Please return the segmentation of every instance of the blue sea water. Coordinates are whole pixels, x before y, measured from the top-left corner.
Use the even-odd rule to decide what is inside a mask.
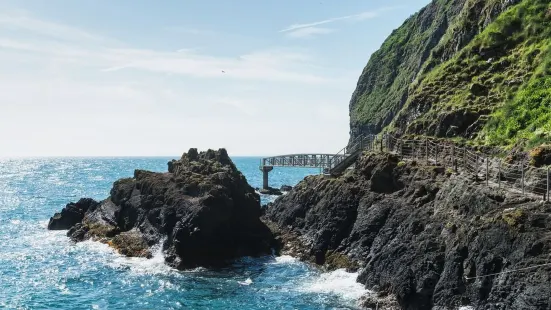
[[[0,159],[0,308],[5,309],[355,309],[358,297],[366,292],[355,280],[356,275],[347,273],[342,270],[326,273],[290,257],[242,258],[227,268],[216,270],[198,269],[190,271],[178,271],[163,265],[163,252],[159,248],[152,259],[122,257],[104,244],[91,241],[74,244],[65,236],[65,231],[47,231],[47,219],[69,202],[77,200],[81,197],[91,197],[99,200],[107,196],[113,182],[119,178],[132,176],[134,169],[145,169],[153,171],[166,171],[169,158],[36,158],[32,159]],[[315,169],[276,168],[270,174],[271,186],[278,187],[284,184],[294,185],[306,175],[320,172]],[[253,187],[260,187],[262,175],[258,169],[259,158],[241,157],[233,160]],[[262,196],[264,203],[274,198]]]

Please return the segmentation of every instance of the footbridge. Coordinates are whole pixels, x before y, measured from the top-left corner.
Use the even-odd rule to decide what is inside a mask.
[[[507,162],[502,158],[483,153],[466,145],[456,145],[452,141],[426,137],[414,139],[406,139],[389,134],[381,134],[377,136],[371,135],[359,137],[340,151],[334,154],[301,154],[285,155],[263,158],[259,169],[263,172],[263,187],[268,189],[268,173],[275,167],[298,167],[321,168],[326,175],[337,176],[353,165],[363,151],[382,152],[396,155],[401,160],[408,160],[420,164],[448,171],[457,174],[471,181],[480,182],[487,186],[517,194],[535,197],[543,197],[543,200],[550,201],[551,187],[551,166],[543,167],[536,167],[531,165],[525,160],[514,162]]]
[[[317,153],[280,155],[261,159],[260,169],[263,174],[263,189],[269,189],[269,173],[275,167],[290,167],[313,168],[320,168],[324,174],[334,176],[340,174],[354,163],[363,150],[372,150],[375,146],[376,137],[371,135],[369,136],[361,136],[355,140],[346,147],[334,154],[321,154]]]

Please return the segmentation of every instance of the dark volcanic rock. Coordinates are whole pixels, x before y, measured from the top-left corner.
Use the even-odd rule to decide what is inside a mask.
[[[262,194],[267,195],[281,195],[283,194],[281,190],[276,188],[269,187],[269,188],[265,189],[261,189],[258,191]]]
[[[224,264],[230,259],[242,256],[255,256],[270,253],[273,238],[271,232],[260,220],[261,209],[258,195],[235,166],[224,149],[198,153],[196,149],[192,149],[180,159],[168,162],[168,173],[158,173],[140,170],[136,170],[133,178],[122,179],[114,182],[110,197],[99,203],[83,200],[75,204],[69,204],[60,214],[56,214],[50,221],[49,229],[70,229],[68,234],[75,242],[93,238],[107,243],[125,255],[132,256],[151,257],[150,247],[161,242],[166,254],[166,260],[170,265],[180,269]]]
[[[330,268],[352,268],[356,263],[360,269],[359,281],[378,293],[381,302],[395,299],[401,309],[456,309],[460,306],[470,305],[478,309],[549,309],[551,298],[551,265],[514,273],[515,269],[551,263],[551,204],[503,193],[495,188],[486,188],[458,175],[448,174],[440,167],[425,167],[413,162],[402,164],[392,155],[377,155],[367,154],[359,159],[354,170],[338,178],[315,176],[308,177],[287,194],[277,199],[266,211],[266,220],[276,233],[283,250]],[[370,299],[365,301],[365,306],[372,306],[376,301]]]
[[[97,202],[92,199],[88,198],[82,198],[76,203],[70,203],[65,206],[60,213],[56,213],[50,220],[48,224],[48,230],[66,230],[78,223],[83,219],[86,212],[89,208],[97,205]]]
[[[280,189],[283,192],[288,192],[288,191],[292,190],[292,186],[286,185],[282,185]]]

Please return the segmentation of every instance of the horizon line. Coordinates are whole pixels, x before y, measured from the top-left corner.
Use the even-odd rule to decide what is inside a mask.
[[[0,160],[7,159],[46,159],[44,158],[53,159],[61,159],[92,158],[154,158],[179,158],[183,155],[176,155],[178,156],[170,155],[23,155],[21,156],[0,156]],[[278,156],[276,155],[235,155],[227,154],[231,157],[240,157],[261,158],[265,157]]]

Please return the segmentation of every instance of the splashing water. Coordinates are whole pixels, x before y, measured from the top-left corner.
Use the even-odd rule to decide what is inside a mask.
[[[356,275],[339,270],[329,273],[324,273],[289,256],[239,259],[232,266],[214,270],[200,268],[184,272],[173,269],[164,264],[164,253],[159,245],[152,259],[123,257],[105,244],[89,241],[73,244],[63,231],[46,231],[47,219],[69,202],[85,196],[103,200],[108,194],[112,183],[119,178],[131,176],[135,168],[166,172],[167,158],[115,158],[87,159],[85,158],[39,159],[0,160],[0,277],[0,308],[15,309],[263,309],[355,309],[356,299],[365,291],[355,280]],[[294,185],[307,174],[317,173],[316,169],[310,170],[276,168],[270,175],[271,186]],[[234,158],[235,162],[253,187],[260,187],[262,177],[258,170],[259,158]],[[264,204],[274,197],[261,197]]]

